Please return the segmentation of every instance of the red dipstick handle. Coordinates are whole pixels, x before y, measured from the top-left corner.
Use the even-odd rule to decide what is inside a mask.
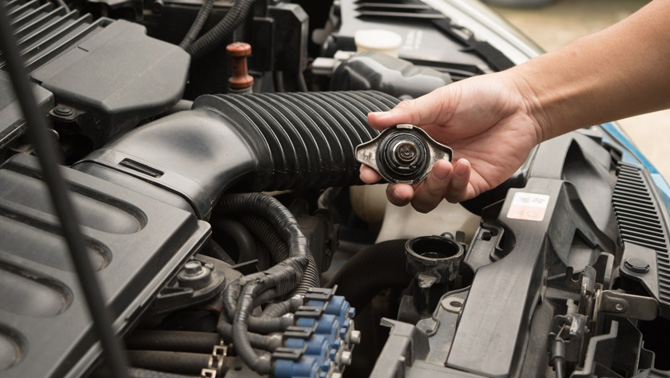
[[[233,73],[229,80],[229,87],[235,92],[247,92],[244,90],[250,89],[253,85],[254,81],[253,77],[248,74],[247,62],[247,58],[251,53],[251,47],[248,43],[240,42],[237,42],[227,45],[226,50],[228,55],[232,58],[233,64]]]

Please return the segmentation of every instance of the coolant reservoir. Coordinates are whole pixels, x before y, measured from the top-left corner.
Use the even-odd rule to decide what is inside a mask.
[[[386,189],[389,184],[374,184],[376,185],[354,186],[350,187],[350,192],[351,204],[354,211],[361,219],[371,224],[380,224],[384,218],[385,209],[388,202],[386,195]]]
[[[373,51],[389,55],[397,58],[399,49],[402,45],[402,37],[398,34],[392,31],[377,29],[373,29],[371,30],[360,30],[356,32],[354,37],[356,46],[358,52],[367,51]]]
[[[402,207],[396,206],[387,201],[385,208],[385,212],[381,229],[376,241],[376,243],[388,240],[398,239],[413,238],[426,235],[439,235],[445,232],[455,235],[457,231],[461,231],[465,233],[465,241],[468,242],[472,239],[479,225],[480,217],[471,213],[459,204],[454,204],[443,200],[437,208],[426,214],[417,212],[409,205]]]

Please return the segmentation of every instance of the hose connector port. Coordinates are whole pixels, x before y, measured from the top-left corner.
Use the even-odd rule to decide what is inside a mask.
[[[435,141],[423,130],[417,126],[406,124],[400,124],[385,130],[377,137],[356,147],[356,158],[358,162],[369,166],[377,172],[388,182],[412,184],[421,182],[429,173],[436,161],[441,160],[452,160],[453,153],[451,148]]]

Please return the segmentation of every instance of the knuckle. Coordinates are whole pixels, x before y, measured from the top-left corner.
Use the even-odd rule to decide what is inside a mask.
[[[397,109],[410,110],[414,108],[414,101],[412,100],[404,100],[397,104],[395,108]]]
[[[432,180],[428,181],[427,182],[426,188],[428,193],[428,194],[434,197],[442,197],[443,193],[446,191],[447,187],[447,183],[435,182]]]
[[[450,190],[447,196],[446,197],[447,201],[453,203],[457,203],[461,202],[465,200],[466,194],[464,190]]]

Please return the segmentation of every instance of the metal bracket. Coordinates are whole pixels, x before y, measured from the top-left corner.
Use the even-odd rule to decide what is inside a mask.
[[[594,318],[600,314],[604,314],[619,317],[643,320],[649,321],[653,320],[658,316],[659,304],[654,298],[628,294],[612,291],[601,291],[595,295],[599,297],[596,302],[598,304],[595,311]]]

